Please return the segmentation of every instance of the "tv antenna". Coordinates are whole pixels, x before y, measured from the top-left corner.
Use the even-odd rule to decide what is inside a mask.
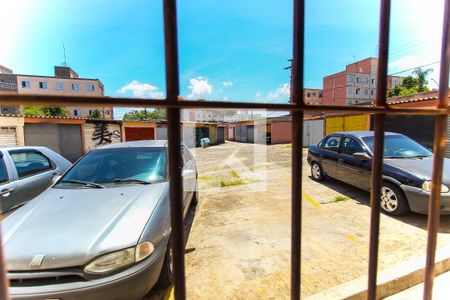
[[[63,48],[64,62],[62,62],[63,67],[64,66],[67,66],[67,62],[66,53],[65,45],[63,42]]]

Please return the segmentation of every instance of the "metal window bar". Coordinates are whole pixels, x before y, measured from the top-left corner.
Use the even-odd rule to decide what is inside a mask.
[[[107,106],[144,108],[149,106],[166,108],[168,120],[170,190],[173,254],[174,258],[174,277],[175,299],[186,299],[184,263],[184,230],[182,214],[181,148],[180,133],[180,110],[205,108],[261,109],[290,111],[292,115],[292,212],[291,227],[292,231],[291,258],[291,299],[300,299],[301,227],[301,210],[302,196],[301,192],[302,142],[303,134],[302,125],[304,111],[348,112],[375,113],[375,138],[371,200],[370,244],[368,274],[368,299],[376,299],[376,289],[380,207],[379,198],[382,180],[383,142],[385,116],[402,114],[411,115],[432,115],[436,117],[433,166],[432,190],[429,204],[427,254],[424,281],[424,299],[431,299],[434,274],[434,265],[437,235],[439,224],[440,193],[445,142],[445,131],[449,111],[448,89],[450,53],[449,20],[450,0],[445,0],[440,69],[439,100],[438,105],[432,109],[389,107],[386,102],[386,75],[388,55],[390,0],[381,0],[379,43],[379,61],[377,79],[377,94],[375,106],[341,106],[329,105],[317,106],[304,104],[303,93],[304,19],[304,0],[294,0],[294,21],[292,81],[291,90],[292,104],[278,104],[243,102],[205,101],[185,101],[179,97],[179,88],[176,0],[164,0],[164,20],[166,75],[166,99],[139,99],[104,97],[33,95],[0,94],[0,105],[28,105]],[[0,299],[8,299],[6,270],[2,247],[0,247]]]

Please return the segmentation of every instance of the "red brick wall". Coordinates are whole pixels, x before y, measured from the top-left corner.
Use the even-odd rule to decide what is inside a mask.
[[[344,105],[346,97],[346,72],[341,72],[325,77],[323,81],[323,105]]]
[[[349,72],[361,73],[365,73],[370,74],[371,72],[371,63],[373,59],[374,58],[369,58],[362,60],[346,66],[346,70]]]
[[[271,143],[273,144],[286,143],[290,143],[292,140],[291,135],[292,127],[292,123],[289,121],[284,121],[280,122],[272,122],[271,125]]]

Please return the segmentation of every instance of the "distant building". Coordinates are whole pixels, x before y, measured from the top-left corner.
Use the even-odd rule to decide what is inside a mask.
[[[317,105],[322,104],[323,100],[323,91],[320,89],[306,88],[305,87],[303,91],[304,97],[304,102],[305,100],[306,104]]]
[[[372,57],[347,65],[345,70],[325,77],[323,79],[323,104],[328,105],[340,105],[351,104],[368,103],[374,100],[376,96],[376,87],[377,67],[378,59]],[[389,75],[387,79],[387,90],[402,82],[403,77]]]
[[[54,66],[54,76],[27,75],[21,74],[14,74],[12,70],[0,65],[0,93],[5,92],[15,92],[19,94],[36,95],[65,95],[69,96],[73,95],[82,96],[104,96],[104,87],[99,79],[80,78],[78,74],[70,67],[62,66]],[[69,117],[88,117],[90,112],[98,109],[104,119],[113,119],[113,112],[112,107],[81,107],[67,106],[68,114]],[[0,108],[2,114],[20,114],[20,108],[12,106],[9,107],[3,106]]]

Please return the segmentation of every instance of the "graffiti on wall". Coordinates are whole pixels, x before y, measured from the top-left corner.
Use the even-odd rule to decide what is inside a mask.
[[[86,153],[99,147],[105,145],[121,142],[122,138],[121,129],[119,124],[98,122],[99,123],[87,123],[83,125],[84,137],[84,152]]]
[[[95,123],[94,128],[94,130],[92,134],[92,141],[94,141],[96,145],[100,145],[106,143],[112,143],[112,138],[115,137],[120,139],[121,138],[120,131],[118,130],[109,131],[107,123]]]

